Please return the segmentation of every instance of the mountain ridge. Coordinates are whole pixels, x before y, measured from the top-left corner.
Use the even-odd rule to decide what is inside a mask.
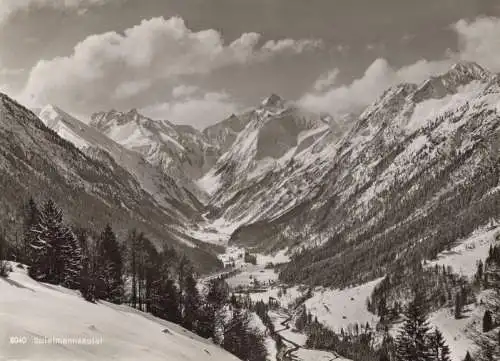
[[[197,266],[204,271],[212,270],[218,267],[215,253],[199,241],[185,235],[177,229],[186,226],[178,221],[180,217],[177,210],[169,210],[144,190],[139,181],[111,157],[105,159],[87,154],[49,128],[32,112],[4,94],[0,93],[0,164],[1,172],[0,183],[5,191],[1,201],[2,227],[9,235],[22,234],[22,224],[16,221],[22,204],[32,196],[39,202],[51,198],[64,210],[66,222],[76,225],[85,225],[93,229],[103,229],[106,223],[111,222],[116,228],[121,238],[125,237],[128,230],[135,228],[145,232],[160,248],[166,243],[181,249],[197,261]]]
[[[202,219],[186,232],[195,238],[211,243],[224,244],[228,241],[267,252],[287,248],[295,252],[303,248],[321,250],[329,247],[347,255],[354,251],[348,244],[369,242],[366,235],[371,234],[376,238],[397,228],[414,227],[424,219],[432,219],[434,232],[444,232],[442,224],[434,218],[433,212],[443,207],[436,200],[453,207],[450,199],[441,199],[445,193],[452,199],[459,199],[458,189],[463,186],[470,191],[470,182],[482,182],[488,179],[486,188],[495,195],[495,173],[482,175],[484,166],[496,170],[498,161],[493,150],[497,143],[498,121],[496,116],[500,102],[500,78],[475,63],[462,62],[454,65],[446,72],[419,84],[403,83],[389,88],[360,114],[349,114],[338,118],[308,112],[272,93],[256,107],[241,114],[233,115],[200,132],[188,126],[178,126],[165,121],[156,121],[140,115],[136,109],[126,113],[113,111],[93,116],[93,127],[109,134],[127,124],[138,124],[139,132],[136,138],[134,128],[121,139],[129,150],[142,155],[152,166],[159,166],[146,155],[157,154],[155,147],[148,143],[145,148],[130,143],[151,139],[160,142],[147,132],[157,128],[174,140],[168,144],[179,150],[187,144],[180,133],[188,134],[191,140],[214,150],[213,164],[198,172],[199,177],[190,179],[206,196],[196,208]],[[435,253],[449,241],[441,240],[424,251]],[[461,201],[473,209],[478,200],[473,197]],[[463,221],[468,227],[477,226],[485,219]],[[290,282],[296,275],[289,269],[284,272],[284,279]],[[462,182],[450,183],[449,177],[465,177],[466,185]],[[176,183],[181,184],[188,175],[175,173]],[[403,243],[397,242],[394,252],[403,252]],[[380,276],[379,270],[370,276],[360,270],[360,277]],[[497,217],[495,202],[491,204],[492,217]],[[324,259],[324,262],[335,262],[337,256]],[[183,173],[182,162],[173,167]],[[381,267],[388,267],[387,261],[379,260]],[[318,257],[322,259],[331,253],[325,251]],[[404,212],[392,213],[404,206]],[[197,199],[197,192],[190,192]]]

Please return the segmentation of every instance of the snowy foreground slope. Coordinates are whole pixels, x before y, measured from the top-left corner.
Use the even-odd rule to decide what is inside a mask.
[[[15,268],[8,278],[0,278],[0,360],[62,360],[66,361],[81,360],[138,360],[199,361],[203,360],[226,361],[234,361],[238,359],[212,343],[197,336],[177,325],[167,322],[125,306],[118,306],[103,302],[93,304],[85,301],[74,292],[66,289],[33,281],[22,269]],[[45,339],[59,338],[58,342],[93,342],[93,345],[73,344],[40,344],[40,340]]]

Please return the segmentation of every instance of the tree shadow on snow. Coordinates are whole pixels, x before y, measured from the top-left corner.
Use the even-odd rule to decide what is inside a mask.
[[[0,280],[2,280],[9,284],[9,285],[14,286],[18,288],[27,289],[33,292],[37,292],[35,290],[29,287],[25,286],[18,282],[8,278],[0,277]]]

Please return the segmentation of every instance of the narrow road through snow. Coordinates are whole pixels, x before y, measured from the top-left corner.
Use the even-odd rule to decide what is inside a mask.
[[[277,359],[279,361],[308,361],[302,359],[298,357],[293,353],[301,349],[308,351],[316,351],[318,350],[313,350],[306,348],[287,338],[281,333],[290,329],[291,327],[289,324],[293,317],[291,313],[290,315],[287,311],[283,310],[288,316],[279,324],[285,328],[275,331],[282,340],[284,344],[289,344],[293,346],[289,348],[282,354],[278,354]],[[334,352],[328,351],[332,354],[332,358],[324,361],[332,361],[341,357]]]

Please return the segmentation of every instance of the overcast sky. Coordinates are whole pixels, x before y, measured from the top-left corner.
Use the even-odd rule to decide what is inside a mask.
[[[0,90],[33,107],[54,104],[81,118],[101,110],[138,108],[150,116],[203,127],[258,102],[273,92],[316,111],[327,111],[335,115],[361,108],[374,100],[386,87],[401,81],[419,82],[430,75],[442,72],[457,60],[474,60],[494,71],[500,70],[500,2],[495,0],[101,0],[0,0]]]

